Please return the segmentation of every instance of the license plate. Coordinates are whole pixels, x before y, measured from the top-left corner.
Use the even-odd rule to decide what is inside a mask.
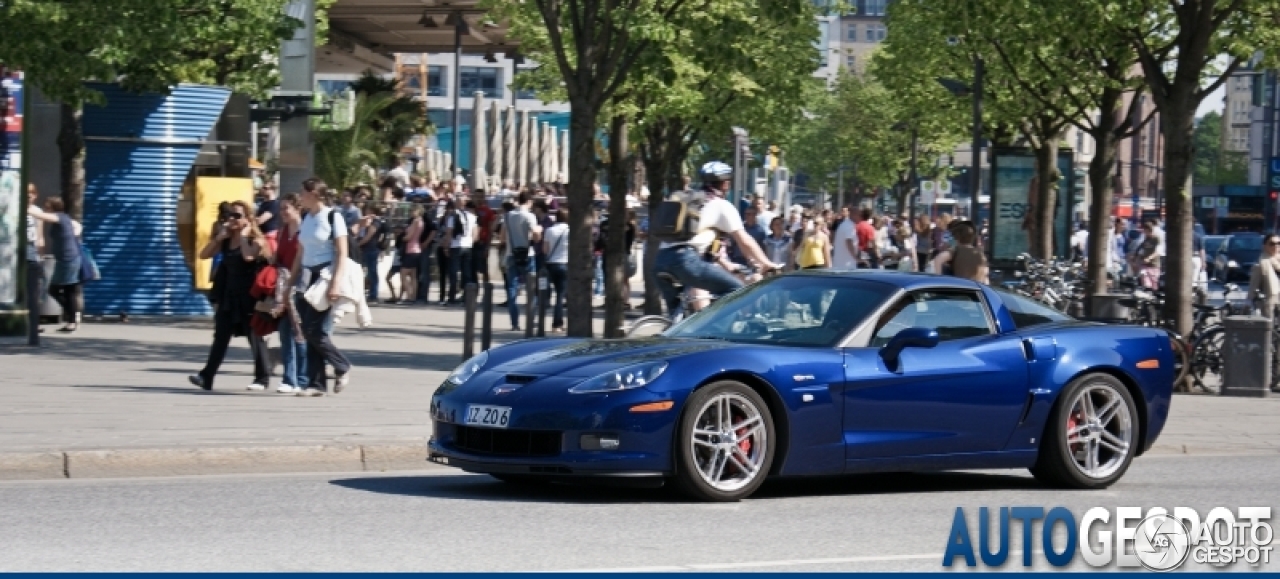
[[[505,407],[482,405],[469,405],[465,419],[465,424],[470,425],[494,428],[506,428],[509,423],[511,408]]]

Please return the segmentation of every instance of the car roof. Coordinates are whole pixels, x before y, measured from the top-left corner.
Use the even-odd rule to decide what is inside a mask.
[[[801,270],[788,275],[803,276],[825,276],[864,280],[892,285],[907,291],[922,289],[957,289],[974,290],[981,289],[983,285],[970,280],[951,276],[877,269],[847,270],[830,269]]]

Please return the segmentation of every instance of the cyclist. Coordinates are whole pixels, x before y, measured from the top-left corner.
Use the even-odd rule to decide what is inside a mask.
[[[699,172],[703,185],[700,190],[678,192],[672,195],[681,196],[689,206],[697,208],[698,230],[688,241],[662,243],[656,259],[655,270],[659,287],[672,316],[679,310],[680,300],[676,287],[668,276],[676,280],[686,288],[695,288],[709,292],[713,295],[725,295],[743,286],[743,282],[717,263],[718,239],[726,235],[741,249],[744,256],[764,271],[782,269],[781,265],[771,262],[756,242],[745,230],[743,221],[736,209],[724,196],[729,187],[733,169],[723,162],[713,161],[702,166]],[[699,304],[691,304],[696,311]]]

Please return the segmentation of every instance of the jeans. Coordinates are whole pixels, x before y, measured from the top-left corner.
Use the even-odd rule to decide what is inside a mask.
[[[450,262],[448,282],[449,288],[449,301],[457,301],[459,292],[468,283],[475,283],[475,278],[471,253],[471,248],[450,248]]]
[[[691,246],[685,245],[660,250],[657,256],[654,270],[657,277],[657,283],[667,305],[669,315],[673,315],[680,309],[680,295],[672,281],[662,274],[666,274],[674,278],[686,288],[702,289],[717,297],[733,292],[743,286],[743,282],[717,264],[705,261],[697,250]]]
[[[295,299],[295,304],[301,319],[302,332],[306,340],[307,355],[306,362],[306,374],[309,387],[326,389],[325,371],[326,363],[333,368],[336,376],[341,376],[350,371],[351,365],[345,356],[334,344],[331,338],[332,326],[331,317],[328,311],[322,312],[318,311],[299,294]]]
[[[229,313],[220,311],[215,314],[215,326],[214,339],[205,366],[199,373],[207,386],[211,387],[229,346],[231,339],[237,328],[246,332],[254,364],[254,383],[264,385],[270,384],[270,365],[267,347],[263,338],[254,334],[247,319],[235,321]]]
[[[508,309],[511,320],[512,327],[518,329],[520,325],[520,311],[517,304],[517,299],[520,285],[527,279],[527,275],[534,272],[534,265],[532,256],[529,260],[529,265],[523,272],[517,268],[513,257],[508,256],[505,260],[504,267],[507,280],[506,286]],[[536,303],[536,288],[531,288],[526,303]]]
[[[379,289],[378,260],[379,262],[380,252],[375,246],[371,249],[366,249],[362,254],[362,264],[366,269],[366,281],[368,296],[368,301],[372,303],[378,299]]]
[[[431,252],[424,250],[419,255],[417,268],[418,290],[416,296],[407,296],[415,301],[420,300],[424,302],[429,302],[429,289],[431,281]]]
[[[305,341],[300,343],[295,340],[294,328],[291,312],[286,311],[280,319],[278,330],[281,345],[282,379],[282,384],[304,388],[309,384],[307,373],[307,347]]]
[[[553,319],[552,328],[562,328],[564,324],[565,288],[567,280],[568,270],[568,264],[552,263],[548,263],[546,267],[550,288],[554,290],[555,296],[552,301],[553,307]]]
[[[489,243],[475,242],[471,251],[472,271],[472,281],[478,284],[489,281]]]
[[[603,291],[605,286],[604,281],[604,276],[603,257],[597,254],[594,258],[594,272],[593,295],[598,297],[603,295]]]
[[[446,253],[446,249],[440,247],[437,251],[437,260],[439,291],[440,301],[443,302],[447,300],[447,281],[449,278],[449,274],[451,267],[451,262],[453,255],[450,253]]]
[[[42,262],[37,259],[28,259],[27,263],[26,278],[26,291],[25,296],[29,314],[28,321],[28,338],[38,341],[41,307],[44,294],[45,277]]]

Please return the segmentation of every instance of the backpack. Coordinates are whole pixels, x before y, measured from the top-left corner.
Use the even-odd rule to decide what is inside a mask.
[[[386,251],[390,248],[392,239],[387,222],[381,218],[376,218],[376,225],[375,244],[380,251]]]
[[[359,261],[361,253],[358,244],[358,240],[348,231],[345,238],[348,246],[348,258]],[[334,216],[336,210],[331,208],[327,218],[331,229],[330,240],[336,241],[336,230]]]
[[[650,219],[650,235],[662,242],[687,242],[700,232],[700,212],[706,201],[706,197],[691,191],[676,192],[661,203]]]

